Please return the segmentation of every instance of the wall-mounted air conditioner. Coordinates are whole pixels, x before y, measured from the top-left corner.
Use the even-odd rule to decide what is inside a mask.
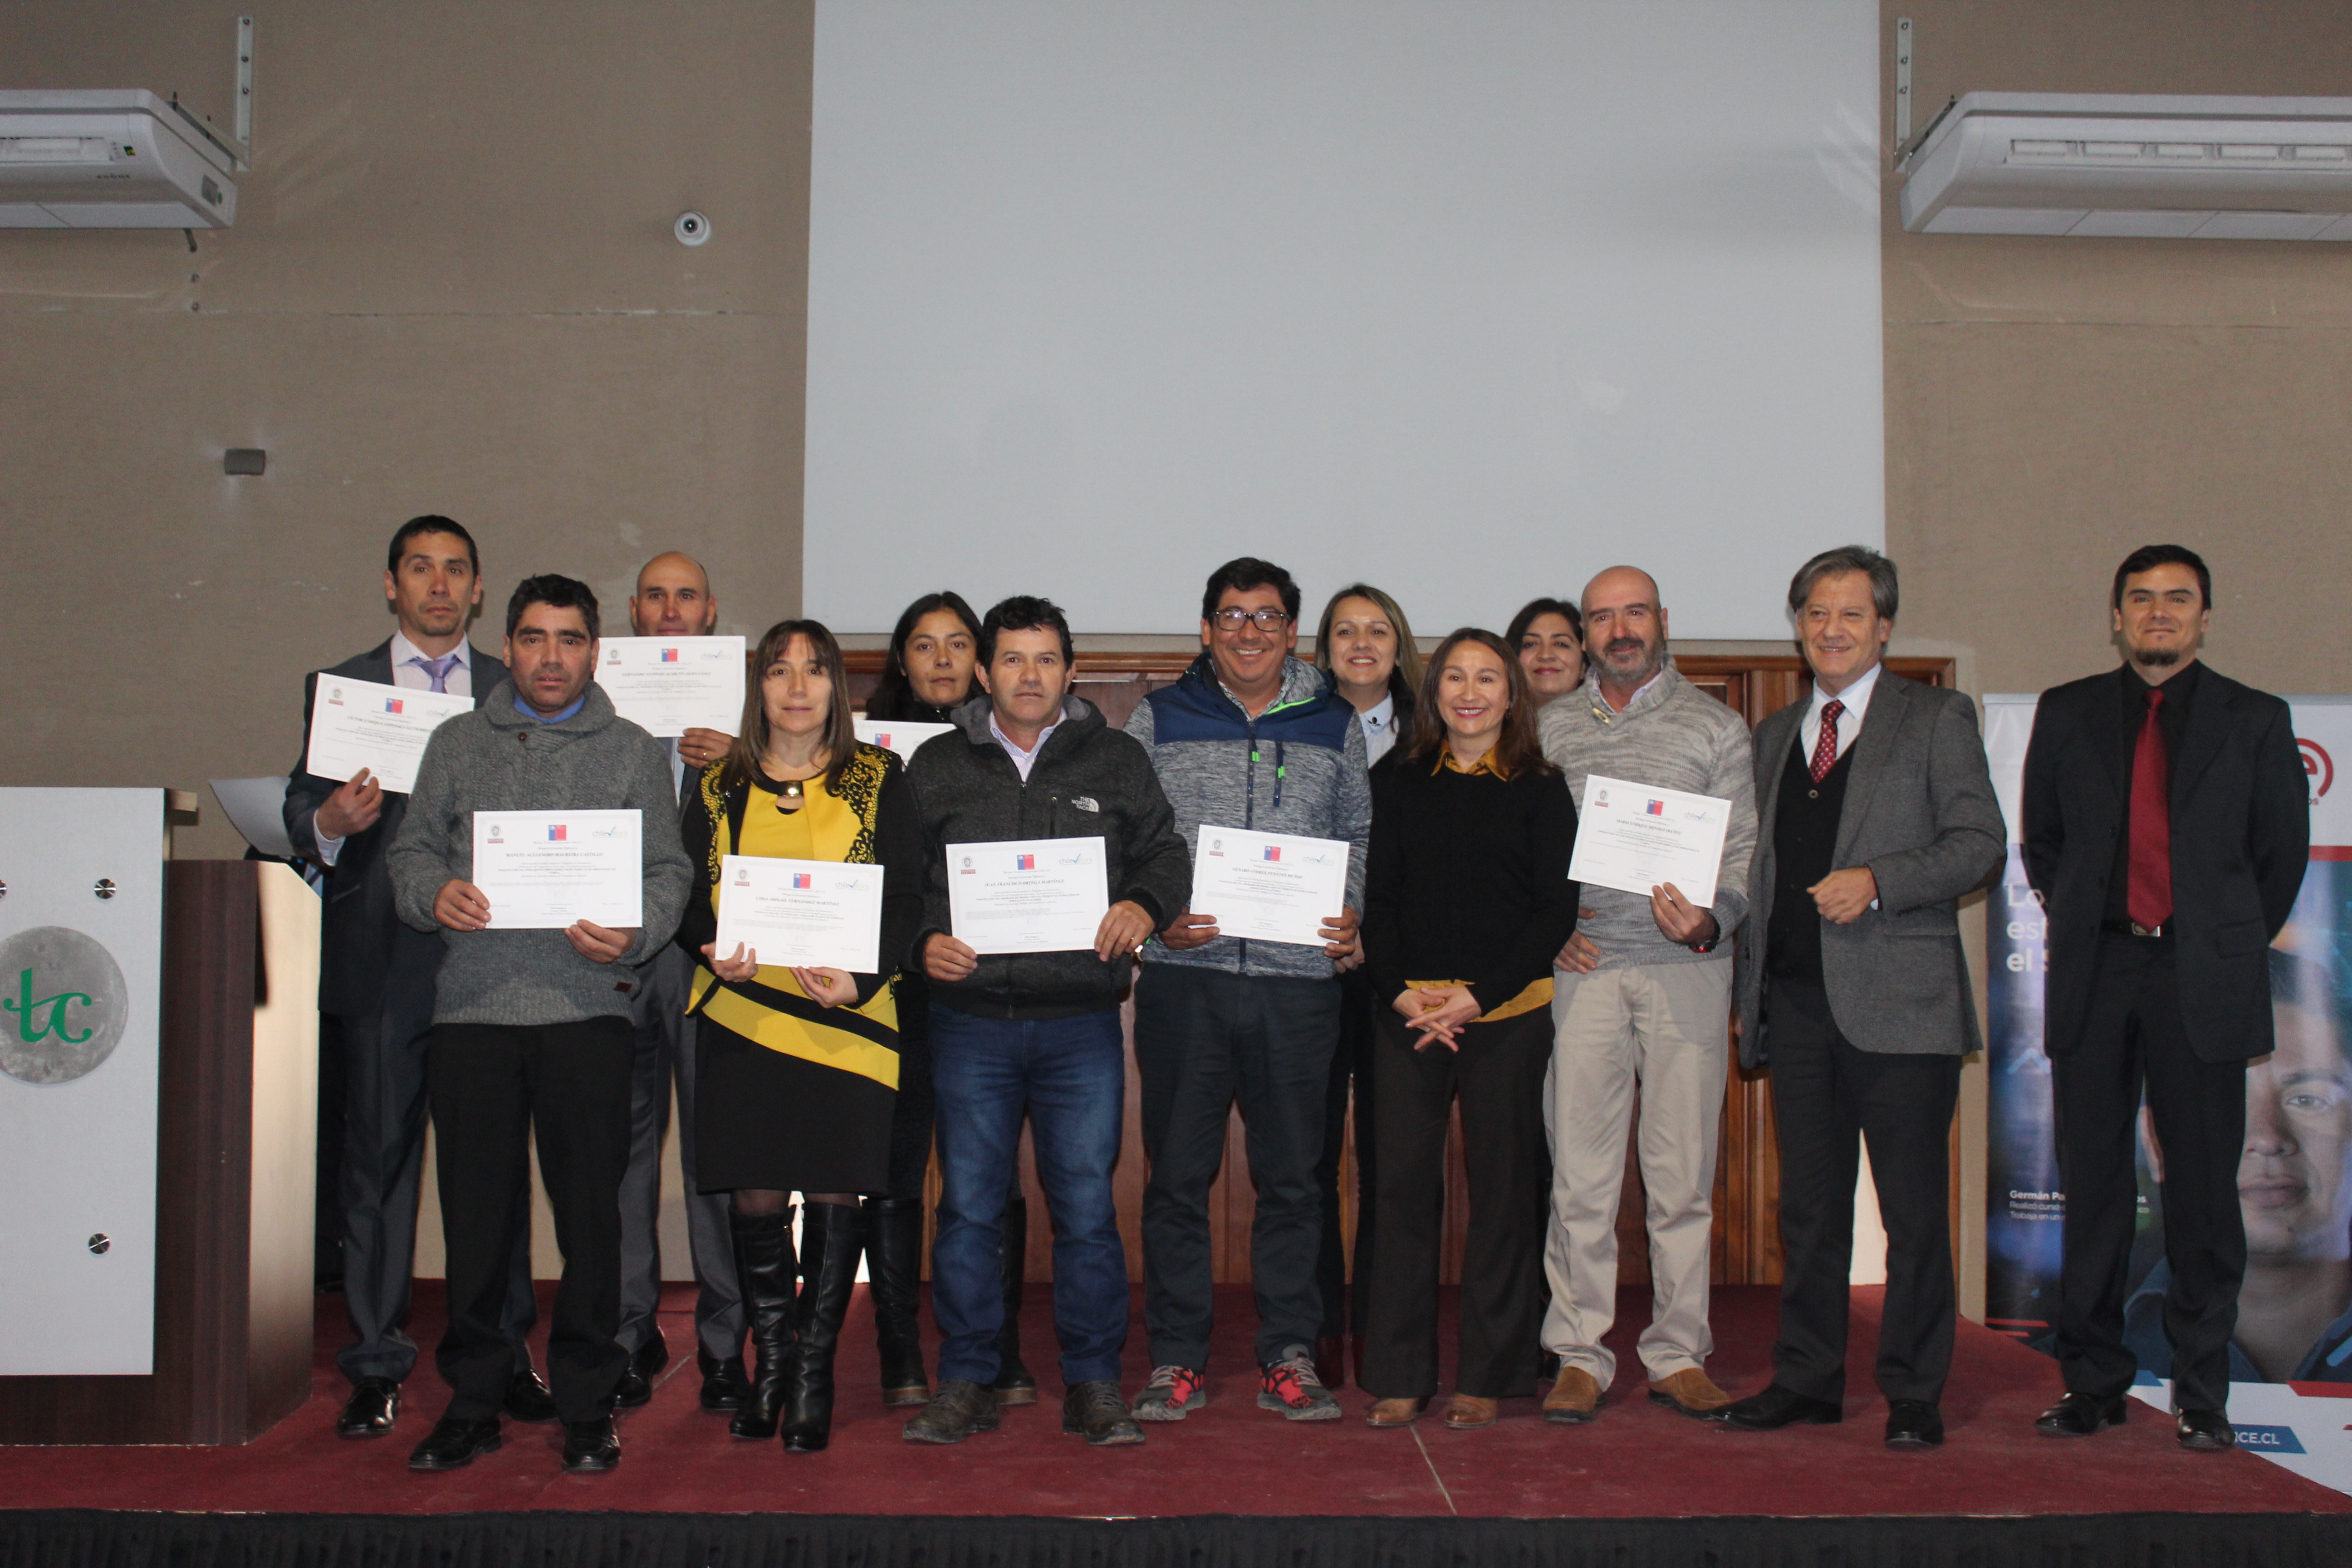
[[[233,223],[236,200],[232,153],[176,106],[143,89],[0,91],[0,227],[152,228],[221,228]]]
[[[1899,199],[1904,227],[1913,232],[2261,239],[2352,239],[2352,98],[1969,93],[1954,101],[1900,166],[1908,174]]]

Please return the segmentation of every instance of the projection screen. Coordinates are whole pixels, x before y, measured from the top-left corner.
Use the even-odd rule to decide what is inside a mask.
[[[1081,632],[1181,633],[1197,626],[1202,579],[1231,555],[1264,555],[1299,577],[1311,619],[1330,589],[1359,577],[1390,589],[1423,633],[1502,622],[1531,595],[1571,595],[1600,566],[1628,561],[1655,573],[1680,639],[1785,637],[1780,586],[1812,550],[1885,537],[1875,0],[819,0],[816,28],[805,485],[806,609],[845,633],[883,631],[919,593],[951,586],[981,607],[1016,591],[1054,596]]]

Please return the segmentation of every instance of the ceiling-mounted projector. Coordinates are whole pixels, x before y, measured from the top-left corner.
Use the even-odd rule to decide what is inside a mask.
[[[0,227],[169,228],[226,228],[235,217],[236,189],[229,178],[234,158],[175,105],[138,89],[43,91],[0,91]]]
[[[1904,227],[1912,232],[2095,237],[2352,240],[2352,99],[2162,95],[1968,93],[1951,104],[1902,164],[1908,176],[1899,197]]]

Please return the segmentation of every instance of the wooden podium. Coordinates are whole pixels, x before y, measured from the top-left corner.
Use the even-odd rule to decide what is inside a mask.
[[[313,1344],[312,1255],[320,909],[318,898],[283,864],[240,860],[166,862],[164,874],[152,1375],[0,1376],[0,1444],[237,1445],[251,1440],[309,1399]]]

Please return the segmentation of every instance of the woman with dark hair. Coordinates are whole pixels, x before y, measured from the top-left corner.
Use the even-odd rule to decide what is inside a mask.
[[[1402,610],[1387,593],[1360,582],[1339,589],[1328,603],[1316,635],[1315,659],[1339,695],[1350,702],[1364,731],[1369,762],[1376,764],[1396,745],[1409,745],[1416,695],[1423,672],[1421,658]]]
[[[731,1192],[730,1221],[754,1359],[751,1391],[730,1426],[735,1436],[763,1439],[779,1430],[787,1451],[821,1451],[830,1439],[834,1357],[866,1235],[857,1194],[885,1190],[900,1052],[891,975],[921,921],[923,843],[901,763],[892,752],[855,741],[841,651],[828,629],[814,620],[784,620],[760,639],[740,731],[727,757],[703,770],[681,813],[684,845],[702,877],[703,897],[690,900],[676,941],[698,961],[687,1010],[698,1018],[699,1178],[705,1190]],[[721,870],[729,855],[878,866],[884,885],[879,970],[872,973],[761,963],[756,951],[715,952]],[[800,1264],[795,1268],[789,1194],[805,1195]]]
[[[898,619],[891,637],[889,656],[866,703],[867,719],[922,722],[948,722],[948,714],[971,695],[980,635],[980,618],[960,595],[949,590],[924,595],[908,605]]]
[[[925,1185],[933,1145],[935,1110],[929,1035],[929,981],[917,969],[899,975],[900,1081],[891,1135],[887,1188],[865,1201],[869,1293],[874,1309],[884,1402],[889,1405],[920,1405],[929,1399],[918,1322]],[[899,616],[880,679],[867,700],[868,720],[940,723],[974,694],[982,619],[958,594],[945,590],[919,597]],[[1001,1405],[1034,1405],[1038,1384],[1021,1359],[1019,1318],[1027,1236],[1025,1198],[1017,1187],[1008,1199],[1003,1225],[1003,1324],[999,1342],[1000,1369],[994,1389]]]
[[[1444,1421],[1457,1430],[1491,1425],[1499,1398],[1534,1393],[1538,1325],[1549,1296],[1541,1264],[1550,1173],[1540,1100],[1551,1052],[1551,963],[1576,926],[1578,886],[1568,876],[1577,820],[1565,779],[1541,755],[1526,676],[1508,644],[1487,630],[1463,629],[1447,637],[1432,659],[1418,697],[1414,744],[1376,773],[1362,940],[1380,1009],[1373,1057],[1377,1202],[1363,1387],[1377,1397],[1369,1423],[1384,1427],[1411,1424],[1437,1387],[1437,1299],[1444,1153],[1449,1106],[1459,1092],[1470,1210],[1463,1268],[1455,1393]]]
[[[1528,601],[1512,619],[1504,638],[1526,674],[1534,708],[1539,709],[1582,685],[1585,668],[1582,615],[1577,605],[1561,599],[1544,597]]]

